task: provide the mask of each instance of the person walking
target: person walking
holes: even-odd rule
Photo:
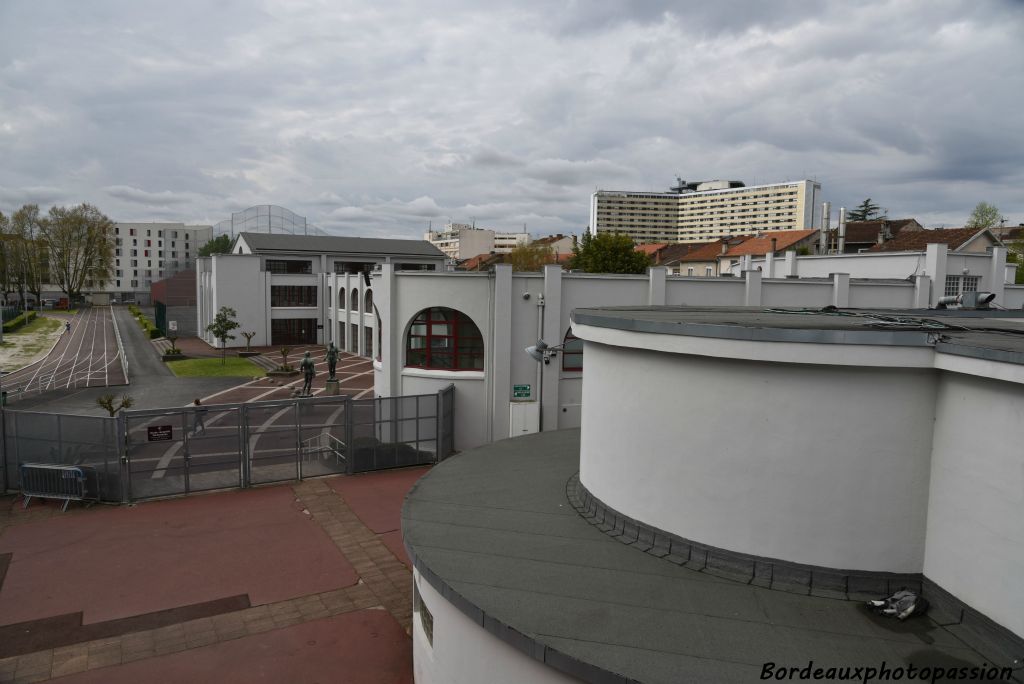
[[[205,435],[205,431],[204,416],[207,411],[207,409],[201,405],[200,399],[196,398],[193,403],[194,415],[194,420],[192,432],[193,436],[198,435],[200,432]]]
[[[65,329],[66,333],[70,333],[71,329],[71,325],[69,321],[66,321],[65,325]]]

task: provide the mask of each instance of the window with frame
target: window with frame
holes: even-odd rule
[[[479,329],[468,316],[456,310],[442,307],[434,307],[421,311],[413,320],[406,338],[406,367],[447,370],[484,370],[484,343]]]
[[[273,274],[312,274],[312,261],[266,259],[266,270]]]
[[[271,307],[315,307],[317,304],[317,286],[271,286]]]
[[[583,363],[584,343],[582,339],[578,338],[569,330],[566,334],[563,341],[562,360],[562,371],[583,371]]]
[[[946,275],[944,294],[946,296],[954,296],[959,294],[960,280],[960,276],[950,275]]]
[[[978,292],[980,281],[980,276],[971,276],[963,276],[963,283],[962,292]]]

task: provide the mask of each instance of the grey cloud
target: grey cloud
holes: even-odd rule
[[[12,0],[0,4],[0,26],[18,26],[0,45],[0,202],[93,202],[115,219],[219,220],[252,204],[281,203],[324,228],[358,234],[416,236],[431,221],[479,219],[497,227],[548,232],[586,225],[589,195],[597,187],[665,189],[677,172],[689,179],[724,177],[760,183],[816,175],[832,201],[856,203],[870,194],[896,213],[954,224],[981,198],[995,202],[1008,217],[1024,216],[1016,151],[1024,147],[1020,110],[1024,91],[1023,4],[1016,2],[971,3],[964,0],[806,4],[790,2],[687,5],[666,2],[564,1],[484,7],[469,0],[438,0],[430,16],[413,0],[369,4],[205,3],[194,0],[158,6],[97,0],[89,3]]]

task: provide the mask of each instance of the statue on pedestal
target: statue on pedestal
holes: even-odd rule
[[[326,355],[326,359],[328,364],[329,374],[329,380],[335,380],[336,366],[339,355],[339,351],[333,342],[330,341]]]
[[[304,376],[304,383],[302,391],[302,396],[311,396],[311,385],[316,373],[314,364],[309,351],[306,351],[300,364],[300,369]]]

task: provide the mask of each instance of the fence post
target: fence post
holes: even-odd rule
[[[435,433],[436,439],[435,443],[436,445],[435,464],[444,459],[443,452],[445,448],[444,427],[443,409],[444,403],[443,396],[447,388],[437,391],[435,398],[436,402],[435,411],[435,420],[436,424]]]
[[[355,448],[354,439],[354,401],[351,395],[345,396],[345,427],[344,432],[345,438],[345,442],[348,446],[348,452],[346,460],[346,474],[352,475],[354,471]]]
[[[294,402],[296,439],[295,457],[297,480],[302,481],[302,451],[301,428],[301,422],[300,405],[301,399],[296,399]]]
[[[0,473],[0,493],[6,492],[8,488],[7,483],[7,453],[6,430],[6,411],[4,411],[2,403],[0,406],[0,469],[3,469]],[[0,315],[1,320],[3,315]]]
[[[120,500],[122,504],[128,503],[129,492],[128,491],[128,483],[130,475],[130,469],[128,468],[127,445],[127,418],[124,412],[120,411],[116,416],[114,420],[115,453],[117,458],[119,478]]]
[[[243,403],[239,407],[239,414],[240,464],[239,463],[241,484],[242,488],[247,488],[251,487],[251,479],[249,451],[249,421],[247,405]]]

